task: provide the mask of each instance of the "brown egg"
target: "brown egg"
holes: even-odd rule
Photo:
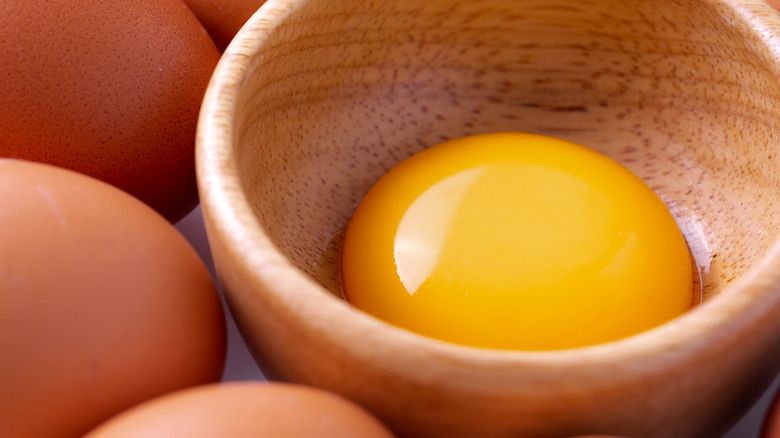
[[[258,382],[244,382],[201,386],[161,397],[134,408],[110,420],[89,434],[84,438],[180,438],[261,437],[286,438],[393,438],[392,434],[378,421],[361,408],[343,398],[321,390],[293,384]]]
[[[776,392],[766,412],[763,422],[760,435],[761,438],[780,438],[780,392]]]
[[[225,360],[225,323],[217,291],[203,263],[181,234],[165,219],[143,203],[112,186],[73,171],[20,160],[0,159],[0,318],[0,438],[77,438],[109,417],[140,402],[174,390],[220,380]]]
[[[197,117],[205,87],[219,58],[218,50],[190,10],[179,0],[70,1],[66,0],[31,1],[25,0],[5,0],[0,17],[0,157],[14,157],[43,162],[80,171],[120,187],[147,203],[174,223],[198,204],[194,168],[194,141]]]
[[[249,18],[264,4],[266,0],[183,0],[196,15],[213,39],[220,51],[224,50],[236,34]]]

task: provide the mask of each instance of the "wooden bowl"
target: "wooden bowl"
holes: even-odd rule
[[[326,388],[360,403],[405,437],[551,437],[598,434],[644,437],[713,437],[725,431],[749,408],[780,369],[780,142],[780,18],[775,10],[759,0],[606,0],[602,1],[538,0],[453,2],[442,0],[269,0],[251,19],[224,54],[205,97],[198,130],[197,161],[200,192],[208,234],[220,279],[247,343],[266,377]],[[422,149],[450,138],[492,131],[524,131],[566,138],[607,154],[643,178],[665,201],[682,228],[700,271],[704,302],[700,307],[660,327],[621,341],[587,348],[549,352],[496,351],[446,344],[396,328],[350,307],[340,298],[339,259],[343,232],[353,210],[372,184],[394,164]]]

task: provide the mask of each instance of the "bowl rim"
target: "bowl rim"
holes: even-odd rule
[[[645,364],[644,369],[665,369],[661,365],[688,361],[705,350],[716,356],[715,345],[724,338],[743,339],[757,319],[769,318],[780,310],[780,237],[776,239],[756,265],[698,308],[653,329],[618,341],[567,350],[539,351],[495,350],[451,344],[407,331],[363,313],[334,296],[297,268],[281,254],[259,224],[243,192],[232,150],[234,136],[230,121],[235,120],[236,96],[248,73],[253,71],[268,33],[310,0],[268,0],[244,26],[223,54],[205,94],[199,119],[196,144],[196,165],[201,202],[210,242],[219,240],[232,261],[241,261],[235,268],[255,286],[254,293],[269,292],[265,297],[299,317],[293,324],[304,324],[311,330],[319,331],[330,343],[363,360],[371,361],[374,354],[346,341],[344,327],[365,337],[382,340],[382,349],[400,357],[383,365],[396,373],[405,374],[404,363],[428,357],[443,357],[457,369],[464,367],[510,369],[521,364],[526,372],[535,369],[568,369],[574,362],[582,367],[609,368],[622,361],[637,361]],[[780,67],[780,16],[771,6],[759,0],[701,0],[729,14],[742,33],[753,41],[761,51],[771,57],[767,62]]]

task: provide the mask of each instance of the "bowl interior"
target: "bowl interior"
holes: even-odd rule
[[[776,196],[780,191],[778,136],[780,129],[780,74],[754,30],[749,29],[728,2],[628,1],[621,0],[592,2],[551,0],[449,2],[442,0],[352,0],[336,2],[310,0],[266,35],[238,96],[235,152],[243,188],[263,229],[284,255],[334,295],[340,295],[339,262],[343,234],[351,215],[365,193],[393,165],[424,148],[464,135],[502,131],[522,131],[561,137],[600,151],[628,167],[659,194],[679,223],[694,256],[705,301],[755,265],[774,241],[780,222]]]

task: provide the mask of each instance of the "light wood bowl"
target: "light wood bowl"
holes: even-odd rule
[[[603,0],[448,1],[444,0],[269,0],[250,20],[223,55],[205,98],[198,131],[197,160],[200,193],[208,234],[220,279],[247,343],[266,377],[326,388],[362,404],[403,437],[551,437],[598,434],[644,437],[718,437],[752,405],[780,368],[780,132],[780,16],[759,0]],[[422,149],[451,138],[492,131],[524,131],[566,138],[605,153],[631,169],[660,195],[680,223],[700,271],[705,303],[662,327],[621,341],[582,349],[549,352],[494,351],[447,344],[395,328],[348,306],[340,297],[338,262],[344,229],[356,205],[374,182],[394,164]]]

